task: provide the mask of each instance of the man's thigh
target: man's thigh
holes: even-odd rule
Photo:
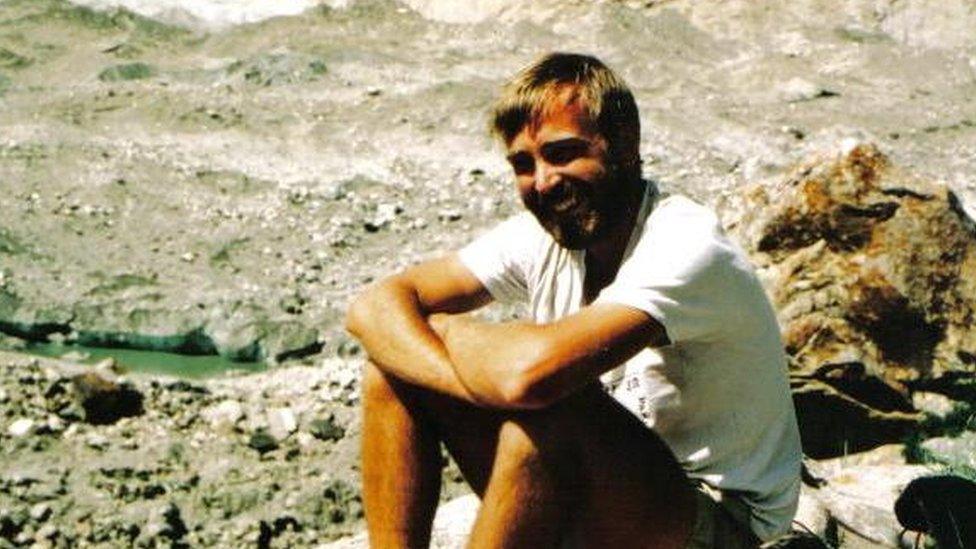
[[[498,432],[504,422],[515,422],[540,450],[558,458],[555,464],[574,504],[570,521],[584,545],[590,547],[681,547],[690,534],[695,515],[694,491],[684,472],[663,440],[598,386],[593,385],[545,409],[527,412],[506,412],[481,409],[450,399],[431,395],[426,399],[428,412],[441,431],[441,437],[475,491],[482,494],[499,447]]]

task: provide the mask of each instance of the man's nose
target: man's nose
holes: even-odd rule
[[[561,182],[561,176],[553,167],[544,162],[539,162],[536,167],[534,187],[537,193],[541,195],[546,195],[558,188]]]

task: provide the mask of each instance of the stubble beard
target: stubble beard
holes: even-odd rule
[[[624,206],[624,196],[616,196],[615,191],[623,192],[622,181],[618,181],[613,171],[600,181],[588,183],[579,181],[567,181],[567,193],[556,203],[542,199],[525,204],[542,226],[562,247],[573,250],[585,249],[603,237],[621,216],[620,211]]]

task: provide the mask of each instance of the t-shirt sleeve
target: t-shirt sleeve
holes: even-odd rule
[[[459,251],[458,255],[462,263],[479,279],[495,300],[506,303],[523,302],[528,298],[528,276],[531,266],[531,246],[538,228],[536,223],[530,214],[521,214],[508,219],[474,240]]]
[[[685,341],[710,339],[716,336],[737,312],[729,310],[734,300],[731,295],[736,291],[738,261],[733,247],[722,232],[715,216],[711,211],[686,199],[678,198],[676,203],[662,203],[647,219],[639,241],[621,266],[614,281],[601,292],[596,302],[624,304],[644,311],[663,324],[672,343]]]

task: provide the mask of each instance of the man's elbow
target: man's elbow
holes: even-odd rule
[[[373,285],[361,291],[351,302],[347,309],[345,317],[345,329],[356,338],[361,339],[364,333],[373,322],[375,306],[378,298],[378,293],[383,291],[381,285]]]
[[[541,374],[545,369],[540,362],[533,361],[517,368],[513,374],[500,385],[500,392],[506,408],[520,410],[536,410],[545,408],[555,403],[564,395],[557,389],[556,384],[552,378]]]

